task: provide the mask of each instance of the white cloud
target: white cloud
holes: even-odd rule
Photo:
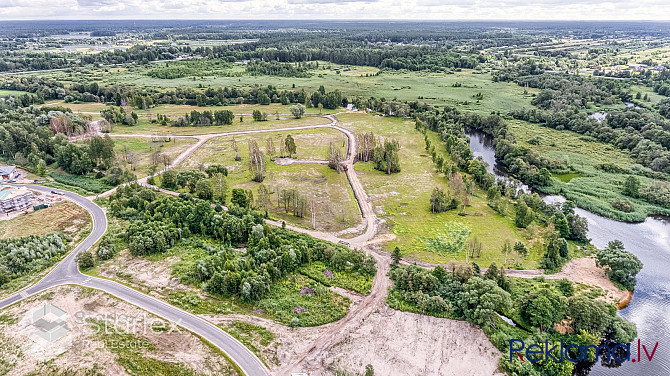
[[[198,0],[0,0],[0,19],[214,19],[411,19],[415,20],[462,19],[487,19],[536,20],[558,19],[573,20],[603,19],[620,20],[670,20],[670,7],[665,0],[607,0],[603,1],[585,0],[434,0]]]

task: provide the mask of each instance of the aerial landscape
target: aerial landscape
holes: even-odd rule
[[[632,7],[629,17],[646,21],[607,21],[623,17],[594,3],[593,20],[557,10],[553,21],[536,15],[552,6],[525,4],[529,19],[507,16],[484,6],[481,17],[468,17],[469,7],[454,4],[454,17],[445,16],[445,5],[435,5],[435,20],[421,20],[431,1],[384,11],[390,2],[285,1],[264,5],[257,1],[190,1],[209,17],[183,10],[179,2],[56,1],[62,9],[38,0],[43,16],[27,10],[27,1],[0,5],[0,375],[261,375],[311,376],[436,375],[585,376],[670,374],[670,28],[668,8],[653,14]]]

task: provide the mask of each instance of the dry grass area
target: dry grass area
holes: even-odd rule
[[[181,259],[177,256],[170,256],[160,260],[153,261],[140,257],[133,257],[128,250],[126,249],[119,252],[118,256],[99,265],[97,271],[98,276],[113,279],[119,279],[137,289],[150,291],[153,296],[165,296],[174,291],[181,291],[198,292],[198,290],[179,283],[179,279],[171,277],[172,269],[172,265]]]
[[[79,233],[90,228],[91,219],[87,211],[74,203],[68,201],[64,201],[47,208],[21,216],[16,217],[8,221],[0,221],[0,239],[13,238],[34,235],[42,235],[56,231],[65,233],[75,236]]]
[[[173,138],[167,141],[167,142],[161,138],[154,140],[143,137],[135,138],[122,138],[114,139],[114,149],[117,155],[117,160],[122,168],[131,168],[130,162],[134,156],[136,160],[134,173],[139,177],[143,177],[149,175],[152,164],[152,154],[157,152],[161,154],[167,155],[169,161],[173,161],[178,156],[185,150],[198,141],[194,138],[180,139]],[[164,166],[162,162],[158,162],[155,170],[160,171]]]
[[[135,307],[101,292],[80,287],[62,286],[26,300],[6,310],[0,317],[5,326],[0,327],[0,374],[19,375],[156,375],[238,375],[226,359],[194,335]],[[35,337],[32,312],[43,309],[45,302],[57,307],[66,313],[61,317],[67,325],[67,334],[50,343]],[[121,345],[131,346],[135,344],[142,348],[120,348]],[[91,324],[92,319],[97,323],[97,327]],[[162,326],[168,330],[156,329]]]

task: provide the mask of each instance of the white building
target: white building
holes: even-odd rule
[[[16,171],[16,166],[0,166],[0,179],[11,179],[15,173]]]
[[[0,213],[9,213],[13,211],[22,210],[31,207],[33,200],[33,193],[26,188],[22,187],[0,186]]]

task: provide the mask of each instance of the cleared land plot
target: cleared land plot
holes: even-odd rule
[[[290,134],[295,140],[297,153],[292,157],[301,160],[326,160],[330,142],[338,146],[344,154],[346,142],[345,136],[337,130],[320,128],[290,132],[275,132],[236,136],[235,139],[238,145],[241,161],[235,161],[232,146],[233,136],[217,137],[207,142],[180,165],[178,169],[198,169],[201,165],[220,164],[225,166],[229,169],[228,182],[229,187],[251,189],[257,198],[257,188],[261,183],[252,182],[252,175],[248,168],[249,158],[248,141],[254,139],[265,154],[266,178],[262,183],[273,192],[270,196],[272,215],[301,226],[311,228],[311,217],[300,218],[287,213],[279,207],[277,193],[284,189],[297,189],[303,197],[315,202],[316,214],[316,229],[327,231],[338,231],[356,225],[360,222],[360,215],[344,173],[339,174],[325,165],[313,164],[297,164],[281,166],[271,161],[267,154],[267,137],[272,138],[278,155],[280,141]]]
[[[470,200],[471,206],[465,208],[466,216],[459,216],[456,210],[437,214],[431,213],[429,201],[433,187],[445,189],[449,186],[445,176],[436,172],[431,158],[426,150],[423,135],[415,129],[412,122],[400,119],[351,113],[337,116],[342,125],[357,132],[373,132],[378,136],[395,138],[400,141],[400,155],[401,173],[388,175],[374,169],[372,162],[356,163],[355,167],[361,181],[372,201],[373,206],[379,216],[387,221],[388,230],[398,237],[394,240],[384,243],[384,249],[389,252],[396,246],[400,247],[404,257],[430,262],[445,263],[452,260],[465,261],[465,251],[457,255],[438,254],[427,249],[424,239],[443,234],[448,223],[459,222],[467,226],[484,245],[480,258],[470,259],[486,267],[492,262],[502,265],[505,257],[500,251],[506,239],[513,242],[517,239],[528,244],[527,233],[516,228],[513,221],[514,215],[511,205],[506,216],[499,215],[486,204],[486,192],[478,191]],[[541,247],[532,247],[529,257],[521,262],[523,268],[536,268],[542,253]],[[437,135],[433,133],[433,144],[437,146]]]
[[[176,330],[175,324],[161,319],[107,294],[82,287],[63,286],[54,288],[11,307],[0,316],[0,356],[2,367],[8,374],[17,375],[117,375],[238,375],[233,367],[219,351],[184,329]],[[66,312],[62,317],[68,329],[65,335],[46,345],[29,336],[36,331],[31,319],[35,310],[43,309],[45,301]]]
[[[135,169],[134,173],[139,177],[148,176],[153,165],[152,156],[156,152],[167,155],[170,161],[174,160],[175,158],[190,146],[194,144],[197,140],[193,138],[184,138],[165,140],[159,139],[155,141],[149,138],[141,137],[135,138],[114,138],[114,149],[117,154],[117,159],[121,166],[129,168],[131,159],[136,157]],[[157,171],[163,168],[163,163],[159,162],[156,166]]]
[[[89,232],[91,220],[87,211],[72,202],[65,201],[48,208],[37,211],[5,221],[0,221],[0,238],[4,239],[24,237],[33,235],[40,236],[55,232],[61,232],[69,235],[73,238],[67,248],[68,252]],[[20,276],[13,276],[7,283],[0,285],[0,299],[22,289],[35,282],[45,274],[55,262],[61,259],[57,256],[44,261],[41,265]]]

